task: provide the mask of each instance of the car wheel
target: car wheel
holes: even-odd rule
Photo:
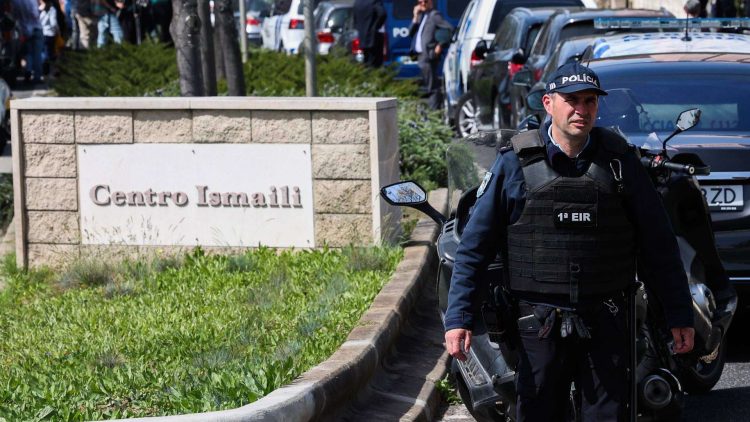
[[[476,107],[475,109],[473,98],[470,92],[464,94],[459,100],[456,107],[456,115],[454,119],[455,120],[456,130],[458,135],[463,138],[472,134],[478,132],[476,117]]]
[[[722,374],[725,363],[726,355],[726,336],[715,351],[716,355],[712,361],[706,362],[701,358],[695,366],[686,369],[681,372],[679,379],[685,391],[690,394],[704,394],[709,392],[719,380]]]

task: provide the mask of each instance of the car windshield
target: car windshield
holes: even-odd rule
[[[619,126],[624,133],[647,133],[674,130],[674,118],[682,111],[693,108],[700,108],[702,112],[700,122],[692,131],[750,131],[750,72],[743,73],[705,72],[694,71],[690,73],[640,74],[633,72],[626,74],[600,74],[601,82],[610,94],[601,98],[597,126]]]

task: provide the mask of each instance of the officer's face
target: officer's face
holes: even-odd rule
[[[556,93],[548,94],[543,97],[543,102],[547,113],[551,116],[553,128],[553,134],[556,138],[561,137],[561,141],[568,137],[571,140],[583,140],[587,137],[593,126],[595,121],[598,109],[598,97],[595,91],[591,90],[586,90],[573,93]]]

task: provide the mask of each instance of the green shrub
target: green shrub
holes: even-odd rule
[[[398,120],[402,178],[415,180],[428,189],[446,185],[445,150],[452,136],[451,130],[443,123],[439,113],[426,110],[418,100],[418,87],[415,80],[395,80],[395,70],[390,68],[370,69],[355,62],[345,54],[331,54],[317,58],[318,93],[322,96],[373,97],[395,97],[399,99]],[[175,96],[180,94],[174,50],[148,41],[139,47],[130,45],[110,46],[85,52],[72,52],[66,55],[60,63],[61,75],[52,85],[59,95],[70,96],[135,96],[154,95]],[[291,55],[258,49],[253,51],[243,69],[248,95],[259,96],[305,96],[304,59],[301,55]],[[226,82],[219,81],[220,95],[226,95]]]
[[[200,249],[180,260],[181,266],[158,273],[150,262],[148,271],[138,270],[143,279],[122,281],[134,272],[115,272],[114,282],[102,285],[99,276],[65,290],[57,289],[58,274],[47,271],[19,271],[9,259],[4,262],[2,275],[8,284],[0,293],[0,420],[93,420],[200,412],[240,407],[262,397],[330,356],[341,344],[390,275],[402,255],[399,249],[320,250],[297,252],[260,248],[237,258],[205,255]],[[90,262],[75,274],[102,274]],[[122,289],[129,286],[138,294],[122,294]],[[110,263],[109,268],[129,268]]]
[[[109,45],[103,48],[83,51],[66,51],[58,64],[60,76],[52,81],[51,86],[59,96],[133,96],[156,95],[159,90],[164,88],[178,79],[175,53],[174,49],[158,43],[148,41],[138,46],[127,43]]]
[[[0,174],[0,231],[9,225],[13,217],[13,183],[11,174]]]

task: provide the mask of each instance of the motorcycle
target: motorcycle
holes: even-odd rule
[[[692,296],[695,319],[695,346],[692,353],[677,356],[672,352],[673,340],[664,320],[658,301],[649,300],[649,290],[641,280],[648,277],[646,269],[640,269],[628,295],[631,342],[631,372],[636,374],[635,383],[631,383],[631,420],[646,421],[680,420],[684,392],[695,394],[709,392],[720,378],[724,366],[726,346],[724,340],[737,306],[737,295],[731,287],[722,286],[712,278],[723,274],[714,243],[709,210],[694,176],[711,172],[696,154],[678,154],[670,158],[666,144],[674,136],[699,124],[700,110],[692,109],[680,114],[674,131],[655,150],[645,144],[640,150],[641,159],[661,196],[675,228],[690,223],[690,233],[675,232]],[[451,369],[461,400],[477,421],[515,421],[515,370],[518,363],[516,323],[513,301],[503,282],[503,263],[498,255],[485,272],[475,302],[476,313],[471,345],[465,361],[452,360]],[[381,196],[391,205],[412,207],[425,213],[442,227],[436,243],[440,263],[436,283],[440,316],[444,319],[455,253],[476,198],[479,176],[492,165],[496,153],[517,132],[503,129],[496,133],[480,134],[448,148],[450,213],[446,217],[426,203],[426,192],[414,181],[403,181],[381,188]],[[566,420],[579,420],[580,394],[572,387]],[[689,221],[682,221],[685,209],[702,210],[698,219],[693,212]],[[652,144],[659,138],[653,133]]]

